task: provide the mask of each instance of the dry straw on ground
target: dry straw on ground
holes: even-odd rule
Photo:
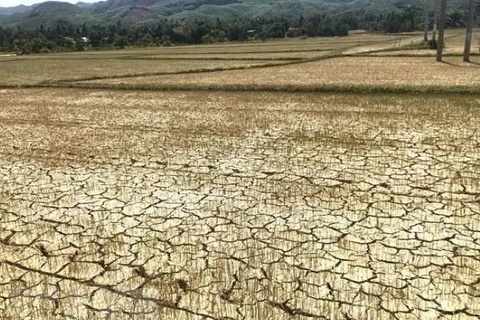
[[[149,319],[367,319],[471,319],[480,316],[479,289],[479,188],[480,100],[463,97],[325,95],[319,94],[221,93],[176,92],[168,93],[46,89],[48,90],[1,90],[1,150],[0,312],[2,318]]]
[[[340,57],[338,58],[330,59],[296,65],[292,65],[273,68],[242,70],[213,73],[202,73],[183,75],[173,75],[150,77],[140,77],[125,79],[111,79],[94,81],[90,83],[149,85],[216,85],[220,88],[224,85],[266,86],[275,87],[289,86],[294,87],[312,87],[326,85],[333,85],[349,87],[354,86],[362,86],[366,87],[385,86],[397,87],[408,86],[414,87],[431,86],[447,87],[452,86],[474,86],[480,82],[480,67],[475,64],[468,64],[462,63],[461,57],[445,57],[445,63],[438,63],[430,57]]]
[[[211,61],[207,60],[197,61],[182,60],[170,61],[154,61],[111,59],[58,59],[54,58],[48,59],[28,59],[17,58],[16,60],[0,62],[0,84],[7,85],[11,85],[34,84],[38,82],[81,79],[99,77],[110,77],[150,73],[172,73],[193,70],[199,70],[219,68],[227,68],[269,63],[266,61]]]
[[[122,319],[211,320],[344,319],[366,320],[389,319],[476,319],[480,318],[480,100],[478,95],[387,94],[247,92],[258,89],[295,90],[333,86],[344,91],[379,86],[383,92],[406,86],[420,90],[433,85],[447,91],[479,84],[478,65],[461,63],[459,57],[448,57],[443,64],[434,63],[432,58],[385,57],[338,57],[315,62],[295,61],[288,65],[236,71],[206,72],[198,67],[249,65],[252,61],[142,61],[146,56],[235,57],[229,52],[258,50],[258,56],[291,55],[288,48],[302,43],[317,50],[325,44],[338,55],[347,49],[358,52],[399,49],[416,34],[397,37],[357,33],[350,38],[277,41],[262,43],[163,48],[53,55],[56,65],[46,56],[0,58],[5,83],[25,84],[43,81],[101,76],[105,79],[80,83],[49,83],[35,89],[0,89],[0,319]],[[184,72],[193,68],[198,72],[187,75],[127,78],[133,74],[156,71]],[[199,84],[225,90],[238,87],[245,92],[205,92],[190,90]],[[122,87],[121,82],[143,90],[101,90],[102,86]],[[89,90],[52,88],[63,85],[89,85]],[[181,89],[185,91],[159,92],[148,89]]]
[[[298,51],[287,52],[245,53],[230,53],[226,54],[225,52],[221,53],[197,54],[173,54],[149,55],[135,57],[135,59],[155,59],[159,60],[164,59],[215,59],[230,60],[242,59],[246,60],[250,59],[275,60],[292,60],[307,59],[331,54],[334,51],[324,50],[314,50],[310,51],[306,50],[300,50]]]

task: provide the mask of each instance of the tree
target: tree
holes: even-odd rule
[[[441,62],[443,57],[444,41],[444,34],[445,26],[446,14],[447,0],[442,0],[440,12],[439,27],[439,34],[437,48],[436,61]]]
[[[417,13],[416,8],[411,5],[409,5],[404,7],[401,13],[402,20],[403,20],[406,25],[407,31],[411,31],[415,30]]]
[[[415,4],[417,4],[419,8],[423,8],[423,24],[424,41],[428,44],[430,48],[435,49],[436,47],[436,39],[437,17],[437,0],[416,0]],[[431,40],[429,42],[429,35],[428,35],[431,26],[433,27]]]
[[[472,32],[473,28],[474,16],[476,8],[476,5],[475,0],[470,0],[469,6],[469,10],[467,16],[467,21],[466,32],[465,43],[464,48],[463,61],[468,62],[470,61],[471,44],[472,38]]]
[[[210,29],[206,21],[201,21],[195,20],[192,27],[190,31],[191,40],[196,44],[202,43],[202,37],[206,36],[209,33]]]
[[[429,10],[427,2],[425,2],[424,15],[424,41],[427,42],[428,40],[429,21]]]
[[[2,27],[0,27],[0,46],[1,50],[6,51],[7,51],[7,48],[5,48],[9,45],[7,43],[7,39],[6,35],[5,35]]]
[[[453,12],[449,13],[446,21],[446,25],[447,27],[458,28],[463,27],[465,26],[464,17],[464,13],[458,10],[454,10]]]
[[[437,38],[436,37],[437,32],[439,15],[438,14],[438,6],[437,1],[435,1],[434,10],[433,24],[432,39],[433,44],[436,45]]]
[[[0,43],[3,51],[5,51],[5,52],[13,50],[13,33],[12,29],[7,28],[3,29],[0,26],[0,37],[2,37],[2,42]]]
[[[115,35],[114,46],[120,48],[120,49],[124,49],[125,47],[129,45],[129,41],[128,40],[125,36],[119,35],[117,35],[116,37]]]
[[[89,38],[91,46],[94,47],[100,47],[104,45],[104,40],[106,37],[106,33],[104,29],[100,27],[96,26],[96,27],[89,28],[89,31],[87,35],[85,35]]]

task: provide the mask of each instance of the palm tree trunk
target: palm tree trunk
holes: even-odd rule
[[[475,7],[476,5],[475,0],[470,0],[469,12],[468,13],[467,20],[466,33],[464,50],[463,59],[465,62],[469,62],[470,60],[471,45],[472,39],[472,34],[474,17]]]
[[[428,2],[425,3],[424,16],[424,41],[427,42],[428,40],[429,21],[429,13]]]
[[[438,6],[437,1],[435,1],[433,22],[432,40],[435,44],[437,39],[436,37],[438,24]]]
[[[444,41],[444,34],[445,26],[446,14],[447,0],[442,0],[441,8],[440,12],[439,29],[438,41],[437,46],[437,50],[436,61],[441,62],[443,57]]]

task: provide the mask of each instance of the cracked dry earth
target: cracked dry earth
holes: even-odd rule
[[[382,96],[258,93],[158,93],[38,89],[1,91],[0,128],[0,319],[420,319],[478,319],[480,315],[480,100],[474,97]]]

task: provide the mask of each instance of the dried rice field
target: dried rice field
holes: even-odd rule
[[[209,59],[216,60],[251,60],[249,59],[258,60],[297,60],[313,58],[327,55],[333,53],[333,51],[327,50],[310,50],[287,51],[283,51],[259,52],[255,53],[251,52],[243,53],[227,53],[225,52],[219,53],[189,54],[182,53],[176,54],[168,54],[139,56],[135,59],[144,60],[172,60],[177,59],[192,60],[205,60]]]
[[[14,61],[0,62],[0,84],[12,84],[16,85],[29,84],[35,84],[41,82],[64,81],[80,80],[96,78],[106,78],[124,77],[128,75],[163,74],[188,72],[197,70],[220,69],[236,68],[269,63],[269,61],[213,61],[209,60],[195,61],[183,60],[160,64],[156,61],[113,59],[58,59],[54,58],[48,59],[19,59]]]
[[[253,86],[309,88],[328,85],[342,86],[371,87],[389,86],[394,87],[421,87],[438,86],[442,87],[461,86],[477,86],[480,81],[480,64],[463,63],[461,57],[445,57],[445,63],[437,63],[433,57],[338,57],[336,58],[304,63],[264,69],[261,73],[256,69],[227,71],[222,72],[153,76],[148,77],[115,78],[104,80],[95,80],[90,83],[140,85],[162,85],[179,86],[186,85],[209,86]],[[473,57],[472,61],[480,61],[477,57]]]
[[[386,36],[357,34],[351,38],[294,40],[247,44],[191,47],[192,59],[169,57],[173,60],[149,59],[189,48],[179,47],[21,57],[3,57],[0,62],[2,77],[0,101],[0,319],[37,319],[286,320],[329,319],[474,320],[480,317],[480,93],[454,94],[449,91],[464,86],[479,87],[477,56],[470,65],[451,55],[441,65],[429,57],[403,57],[404,47]],[[259,61],[227,60],[237,49],[240,56],[257,47],[259,56],[293,54],[285,48],[300,41],[313,48],[323,42],[338,46],[333,57],[278,62],[278,56]],[[436,86],[439,92],[393,94],[387,89],[407,85],[413,88]],[[357,45],[362,55],[345,54],[342,42],[357,41],[358,36],[369,39]],[[398,56],[365,57],[365,47],[372,45],[369,54],[388,43],[387,52],[398,52]],[[385,92],[348,92],[348,88],[383,87]],[[313,92],[317,88],[334,84],[344,91]],[[312,92],[282,92],[282,86]],[[201,60],[209,55],[219,55],[223,60]],[[103,77],[92,82],[76,78]],[[171,75],[149,75],[156,72],[180,73]],[[214,92],[200,87],[212,83]],[[262,92],[254,87],[268,84]]]

